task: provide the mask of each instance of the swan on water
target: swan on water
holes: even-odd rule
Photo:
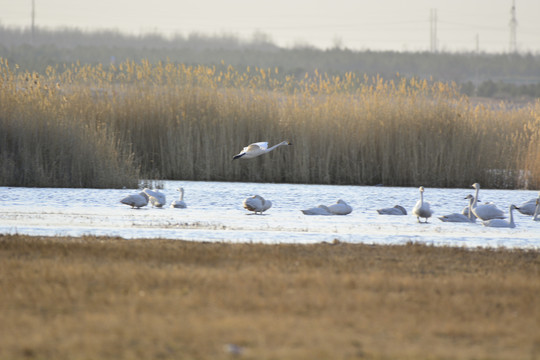
[[[394,207],[390,208],[386,208],[378,209],[377,212],[381,215],[407,215],[407,212],[405,208],[399,205],[395,205]]]
[[[176,190],[180,192],[180,196],[178,200],[174,200],[171,204],[170,207],[173,208],[186,208],[187,206],[185,202],[183,201],[184,195],[184,189],[181,187]]]
[[[451,214],[438,217],[441,221],[446,222],[474,222],[476,221],[476,217],[472,214],[472,206],[475,201],[475,198],[471,195],[470,194],[464,198],[469,200],[468,211],[468,215],[464,215],[463,213],[453,213]]]
[[[514,205],[510,205],[509,210],[509,220],[499,219],[492,219],[485,221],[482,222],[483,225],[489,227],[496,227],[513,228],[516,226],[514,222],[512,210],[517,209],[519,209]]]
[[[425,223],[427,223],[428,219],[433,213],[434,212],[430,209],[430,205],[429,202],[424,202],[423,198],[424,188],[422,185],[419,189],[420,193],[420,198],[414,207],[412,211],[413,215],[417,216],[417,219],[420,224],[420,218],[425,218]]]
[[[478,218],[484,221],[494,219],[504,219],[505,217],[504,212],[498,208],[495,204],[489,203],[478,205],[477,203],[478,195],[480,188],[479,182],[472,185],[472,187],[476,190],[475,194],[476,204],[477,205],[472,207],[473,214]]]
[[[319,205],[319,206],[303,210],[301,210],[303,214],[308,215],[333,215],[329,208],[327,206],[323,205]]]
[[[475,193],[475,196],[469,195],[465,198],[470,200],[470,201],[469,205],[465,206],[462,211],[461,214],[462,214],[473,219],[474,219],[475,222],[477,217],[476,217],[472,211],[472,209],[476,207],[479,200],[478,197],[478,189]]]
[[[524,215],[528,215],[532,216],[534,213],[536,208],[537,202],[537,198],[535,198],[527,201],[523,203],[519,206],[517,210],[522,214]],[[539,199],[540,197],[540,192],[539,194]]]
[[[352,211],[352,207],[347,204],[344,200],[340,199],[335,203],[327,207],[332,214],[337,215],[346,215],[351,213]]]
[[[253,143],[244,148],[241,152],[233,157],[233,160],[240,158],[246,159],[250,159],[261,155],[269,152],[281,146],[286,145],[292,145],[289,141],[284,141],[269,148],[268,147],[268,142],[261,142]]]
[[[143,207],[147,205],[149,200],[149,196],[144,192],[140,192],[139,194],[135,194],[127,196],[121,199],[120,202],[123,204],[131,206],[133,208],[138,208]]]
[[[536,201],[536,205],[532,220],[536,221],[540,221],[540,196]]]
[[[161,200],[151,195],[148,195],[149,199],[150,204],[151,202],[152,207],[161,208],[163,208],[164,203],[161,202]]]
[[[166,203],[166,195],[156,190],[156,191],[146,188],[145,187],[142,191],[148,195],[152,206],[160,208],[164,206]]]
[[[248,210],[253,211],[256,215],[257,213],[261,214],[272,206],[272,202],[268,200],[265,200],[262,196],[258,195],[254,195],[254,196],[246,198],[243,202],[243,207]]]

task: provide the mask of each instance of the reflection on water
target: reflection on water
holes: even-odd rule
[[[481,224],[443,223],[435,217],[460,211],[467,205],[466,194],[473,194],[473,189],[448,189],[426,188],[424,196],[435,212],[427,224],[418,224],[411,211],[419,196],[418,188],[243,183],[164,181],[162,190],[167,196],[167,204],[178,198],[177,188],[182,186],[185,190],[186,209],[144,207],[138,210],[120,204],[119,200],[126,195],[137,193],[137,190],[25,188],[0,188],[0,233],[15,233],[35,235],[67,235],[80,236],[85,234],[115,236],[127,238],[164,238],[203,241],[255,242],[268,243],[307,243],[339,241],[385,244],[398,244],[412,241],[440,245],[540,248],[540,222],[533,222],[530,217],[514,212],[517,227],[513,229],[484,228]],[[518,205],[537,196],[536,191],[481,189],[480,194],[481,201],[493,201],[507,213],[510,204]],[[341,198],[353,207],[353,212],[345,216],[305,216],[300,210],[334,203]],[[242,208],[242,200],[257,193],[273,203],[273,207],[262,215],[254,215]],[[384,207],[391,207],[397,204],[402,205],[410,214],[405,216],[381,216],[375,210]]]

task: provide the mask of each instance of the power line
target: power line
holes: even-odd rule
[[[35,37],[35,0],[32,0],[31,17],[31,32],[32,40],[34,43]]]
[[[510,29],[510,34],[509,49],[510,53],[517,53],[517,24],[516,13],[515,0],[512,1],[511,14],[511,18],[509,23]]]

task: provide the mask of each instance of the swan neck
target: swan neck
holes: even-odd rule
[[[280,146],[288,144],[286,143],[288,142],[284,141],[271,147],[266,150],[266,152],[267,152],[271,151]]]
[[[515,209],[511,206],[509,210],[509,222],[510,224],[514,224],[513,213],[513,211],[511,210]]]

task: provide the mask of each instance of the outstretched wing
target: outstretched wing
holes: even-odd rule
[[[243,149],[243,152],[256,151],[263,150],[267,150],[268,146],[268,142],[256,142],[258,143],[253,143],[249,145]]]

